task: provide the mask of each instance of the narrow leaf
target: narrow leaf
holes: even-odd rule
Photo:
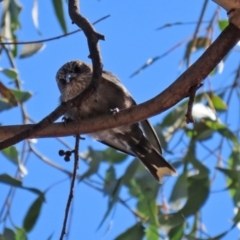
[[[32,97],[32,93],[25,91],[23,91],[12,89],[11,90],[14,95],[16,99],[19,103],[22,103],[26,101]]]
[[[16,240],[15,237],[15,233],[12,229],[6,228],[4,228],[3,238],[4,237],[3,239],[6,240]]]
[[[67,33],[67,29],[65,20],[64,16],[63,5],[63,1],[61,0],[52,0],[53,5],[54,7],[55,13],[59,22],[60,25],[62,29],[65,34]]]
[[[123,233],[116,238],[115,240],[142,240],[144,236],[144,228],[141,223],[137,223],[137,224],[129,228]]]
[[[218,21],[218,25],[221,31],[222,31],[229,25],[229,21],[226,19],[224,20],[220,20]]]
[[[32,44],[27,44],[23,45],[20,56],[18,57],[23,58],[25,58],[33,55],[41,50],[43,50],[43,49],[45,45],[42,43],[30,43]]]
[[[8,68],[10,69],[1,69],[0,71],[6,76],[12,79],[16,79],[18,77],[18,73],[16,69],[12,68]]]
[[[10,89],[5,86],[1,81],[0,83],[0,95],[4,98],[13,106],[17,106],[17,101],[14,95]]]
[[[28,232],[30,232],[33,228],[36,223],[41,211],[43,203],[45,202],[45,198],[44,195],[40,195],[33,203],[30,207],[24,219],[23,224],[24,229]]]
[[[225,102],[218,96],[214,94],[211,94],[210,97],[212,101],[213,105],[214,106],[216,110],[223,111],[227,110],[227,106]]]
[[[6,148],[1,151],[3,155],[7,158],[12,162],[17,165],[18,165],[18,152],[16,147],[15,146],[11,146],[7,148]]]
[[[15,240],[27,240],[28,239],[25,231],[23,228],[16,228],[17,231],[16,232]]]

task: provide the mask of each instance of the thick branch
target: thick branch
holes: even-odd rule
[[[65,127],[63,127],[62,123],[54,124],[45,129],[37,133],[32,137],[56,136],[73,135],[77,133],[88,133],[100,130],[111,128],[118,126],[140,121],[152,116],[160,113],[168,109],[189,95],[189,90],[194,86],[200,84],[225,56],[236,44],[240,39],[240,30],[231,23],[196,62],[180,76],[177,80],[161,93],[154,98],[137,106],[118,112],[116,118],[111,115],[105,115],[92,119],[84,120],[79,124],[70,123]],[[17,130],[11,126],[7,127],[0,127],[0,139],[7,139],[3,135],[10,131],[14,131],[11,133],[15,135]],[[0,150],[7,146],[0,143]],[[21,126],[20,129],[23,130],[27,126]]]

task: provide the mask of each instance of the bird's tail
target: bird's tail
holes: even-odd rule
[[[144,165],[158,182],[160,182],[163,176],[166,175],[176,175],[177,173],[174,167],[166,161],[163,157],[151,144],[147,139],[143,136],[141,140],[138,144],[131,148],[131,150],[141,161]]]

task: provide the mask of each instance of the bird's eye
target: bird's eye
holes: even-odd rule
[[[74,73],[81,73],[81,67],[77,65],[74,67]]]
[[[60,78],[62,79],[59,79],[59,82],[62,84],[66,84],[66,80],[64,78]]]

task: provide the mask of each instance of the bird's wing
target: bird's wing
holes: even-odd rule
[[[145,121],[140,122],[141,127],[145,136],[149,141],[155,148],[158,152],[162,154],[162,150],[160,142],[156,133],[153,127],[148,120],[143,120]]]
[[[160,142],[153,127],[148,120],[145,120],[139,123],[142,129],[144,134],[149,141],[160,154],[162,154],[162,150],[161,147]],[[120,144],[114,141],[103,141],[97,140],[100,142],[106,145],[124,153],[134,156],[137,156],[129,149],[125,148]]]
[[[122,145],[112,141],[107,142],[109,141],[105,141],[97,140],[100,142],[108,146],[109,147],[113,148],[126,154],[134,156],[136,155],[131,151],[123,147]]]

